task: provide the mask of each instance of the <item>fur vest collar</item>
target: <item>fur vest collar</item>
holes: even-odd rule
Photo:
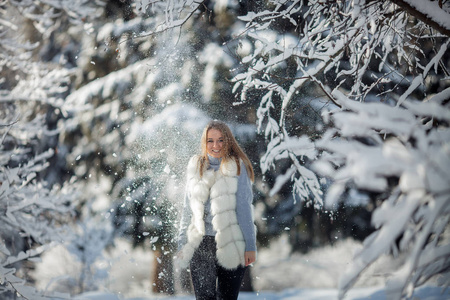
[[[230,269],[234,269],[241,265],[245,265],[244,255],[245,251],[245,243],[242,232],[238,223],[236,213],[236,195],[238,183],[237,172],[237,164],[233,161],[222,163],[218,172],[211,169],[202,171],[204,176],[200,177],[198,166],[199,156],[193,156],[188,164],[187,173],[187,191],[192,213],[191,222],[187,230],[187,234],[188,242],[182,249],[181,267],[187,267],[195,251],[198,247],[205,233],[204,214],[205,203],[210,197],[211,201],[211,212],[213,216],[212,224],[216,232],[215,240],[217,245],[216,256],[219,264],[225,268]]]

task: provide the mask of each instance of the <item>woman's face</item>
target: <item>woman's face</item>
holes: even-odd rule
[[[224,139],[222,134],[221,131],[220,131],[216,129],[212,128],[208,130],[207,135],[207,151],[209,155],[215,158],[219,158],[223,157],[223,151]]]

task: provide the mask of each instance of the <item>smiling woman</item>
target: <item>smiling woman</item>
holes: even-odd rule
[[[190,268],[191,275],[195,293],[197,299],[237,299],[241,283],[248,265],[256,261],[256,232],[253,217],[253,200],[252,185],[254,174],[250,161],[239,145],[226,124],[219,121],[211,121],[205,128],[201,139],[202,153],[191,158],[187,168],[187,179],[186,192],[180,228],[178,257],[182,268]]]

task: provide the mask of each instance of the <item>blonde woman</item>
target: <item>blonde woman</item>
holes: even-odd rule
[[[237,299],[240,287],[246,268],[256,260],[256,232],[253,217],[253,202],[252,183],[254,179],[254,173],[250,161],[239,145],[226,124],[220,121],[212,121],[205,127],[201,140],[202,155],[193,156],[188,163],[186,193],[180,227],[178,254],[181,266],[190,269],[196,299],[224,299],[228,300]]]

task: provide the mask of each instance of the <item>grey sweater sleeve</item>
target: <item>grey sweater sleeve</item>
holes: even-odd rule
[[[238,178],[238,186],[236,196],[236,210],[237,218],[238,222],[243,234],[246,246],[245,251],[256,251],[256,231],[255,226],[253,222],[253,205],[252,207],[253,198],[252,183],[248,175],[245,165],[241,162],[241,170],[240,174]]]
[[[185,194],[182,213],[179,230],[178,241],[178,251],[180,251],[183,246],[187,243],[187,229],[190,223],[192,212],[189,203],[189,199],[187,191]]]

